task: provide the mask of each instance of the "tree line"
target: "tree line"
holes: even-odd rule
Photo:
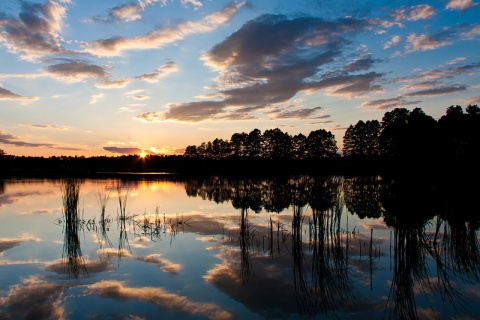
[[[422,108],[416,108],[411,111],[404,108],[397,108],[385,113],[381,121],[376,120],[360,121],[348,127],[343,138],[343,157],[339,152],[335,136],[330,132],[323,129],[314,130],[307,135],[300,133],[293,136],[277,128],[263,131],[255,129],[248,133],[234,133],[229,140],[217,138],[200,144],[187,146],[183,155],[150,155],[142,159],[137,155],[130,155],[106,157],[28,157],[10,156],[0,149],[0,175],[25,172],[48,172],[62,174],[66,172],[81,173],[114,172],[143,172],[147,171],[187,173],[266,173],[270,174],[291,173],[354,174],[369,174],[425,172],[436,173],[449,171],[455,175],[475,173],[479,174],[478,165],[480,158],[480,108],[476,105],[469,105],[465,110],[459,105],[447,107],[445,114],[437,120],[423,112]]]
[[[411,111],[404,108],[398,108],[385,113],[381,121],[376,120],[360,121],[348,127],[343,138],[343,153],[344,157],[355,156],[384,156],[404,158],[409,157],[421,157],[435,155],[440,151],[445,155],[469,156],[475,154],[479,145],[480,108],[476,105],[469,105],[464,113],[463,107],[457,105],[447,108],[446,113],[438,121],[423,112],[422,108],[416,108]],[[199,146],[191,145],[186,147],[184,156],[191,158],[214,159],[222,159],[234,157],[245,157],[271,159],[287,158],[292,159],[305,159],[339,157],[337,143],[332,133],[323,129],[312,131],[306,136],[301,133],[293,136],[277,128],[266,130],[262,134],[259,129],[255,129],[248,133],[234,133],[229,140],[216,138],[212,141],[202,142]]]
[[[212,141],[204,142],[198,146],[190,145],[186,147],[184,157],[197,158],[222,159],[231,157],[240,158],[246,157],[270,159],[283,159],[287,158],[294,159],[325,158],[336,156],[338,148],[333,134],[323,129],[313,131],[307,136],[300,134],[293,136],[277,128],[265,130],[263,135],[259,129],[255,129],[248,133],[234,133],[229,141],[217,138]]]

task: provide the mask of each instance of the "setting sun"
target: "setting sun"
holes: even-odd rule
[[[138,155],[142,158],[145,158],[147,155],[147,153],[143,152],[142,152]]]

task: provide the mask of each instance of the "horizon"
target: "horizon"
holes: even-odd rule
[[[441,117],[450,105],[480,105],[480,44],[479,3],[468,0],[430,1],[417,5],[396,1],[342,3],[335,1],[239,1],[161,0],[107,1],[50,0],[46,1],[14,1],[0,4],[0,58],[3,62],[0,71],[0,147],[7,155],[48,157],[57,156],[118,156],[128,154],[182,155],[185,147],[216,139],[229,139],[235,133],[277,128],[292,135],[324,129],[333,133],[340,151],[345,130],[359,121],[380,120],[385,113],[399,106],[411,110],[418,107],[435,119]]]

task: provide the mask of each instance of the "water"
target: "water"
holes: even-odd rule
[[[464,194],[453,195],[436,189],[387,182],[376,179],[353,179],[300,177],[268,180],[232,180],[215,177],[198,179],[146,178],[92,180],[11,179],[0,181],[0,319],[178,319],[294,319],[298,318],[337,319],[351,318],[362,319],[406,318],[435,319],[472,319],[480,316],[480,258],[478,209],[466,201]]]

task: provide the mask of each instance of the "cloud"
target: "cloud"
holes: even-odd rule
[[[136,300],[149,303],[155,305],[161,309],[176,309],[188,315],[201,315],[210,319],[232,319],[233,315],[228,311],[222,310],[219,306],[214,303],[200,302],[195,302],[190,300],[186,297],[171,293],[161,288],[155,287],[129,288],[122,283],[117,281],[101,281],[88,286],[84,294],[91,295],[96,295],[104,298],[115,299],[121,301]]]
[[[452,32],[448,30],[444,30],[434,35],[430,35],[426,34],[418,35],[414,33],[407,35],[407,42],[410,43],[405,46],[406,50],[410,52],[422,50],[420,51],[432,50],[437,49],[443,46],[450,45],[452,42],[451,38],[452,36]]]
[[[40,129],[45,129],[62,130],[66,130],[67,128],[63,126],[52,124],[48,125],[36,124],[25,124],[19,126],[31,127],[29,128]]]
[[[475,96],[471,97],[466,101],[466,105],[480,105],[480,96]]]
[[[120,107],[119,110],[119,112],[137,112],[141,109],[140,108],[144,106],[143,104],[131,104],[129,105],[124,107]]]
[[[193,6],[195,10],[204,5],[199,1],[197,0],[181,0],[182,5],[186,7]]]
[[[428,19],[435,14],[435,9],[429,5],[417,5],[419,6],[402,7],[393,11],[390,15],[393,20],[397,22],[405,21],[406,20],[411,21],[424,20]]]
[[[466,86],[464,85],[454,85],[448,86],[444,85],[446,86],[442,86],[424,90],[421,90],[405,94],[405,96],[437,96],[456,93],[466,91]]]
[[[101,93],[97,93],[92,95],[91,94],[89,104],[95,104],[98,100],[99,99],[103,98],[104,96],[105,95]]]
[[[116,22],[127,22],[139,20],[143,17],[141,14],[145,9],[149,5],[153,5],[154,3],[161,2],[163,3],[167,0],[139,0],[136,2],[131,2],[110,8],[106,16],[97,16],[90,19],[91,22],[103,22],[107,23]]]
[[[391,109],[399,107],[403,107],[420,103],[420,101],[406,101],[404,97],[398,96],[398,97],[387,99],[382,99],[369,101],[365,102],[360,105],[361,108],[368,108],[372,107],[376,110],[384,110]]]
[[[5,134],[4,131],[0,131],[0,144],[4,144],[13,145],[19,147],[45,147],[52,148],[56,145],[49,143],[31,143],[20,140],[17,136],[12,135],[8,134]]]
[[[28,96],[22,96],[4,88],[0,86],[0,100],[10,100],[23,102],[30,101],[38,100],[38,97]]]
[[[478,3],[473,3],[473,1],[471,0],[450,0],[447,4],[446,8],[452,10],[464,10],[478,6]]]
[[[383,75],[375,72],[369,72],[371,73],[356,75],[343,75],[335,77],[328,78],[320,81],[314,84],[312,84],[312,88],[316,89],[320,89],[329,90],[328,94],[333,96],[335,95],[346,96],[351,97],[361,95],[367,93],[378,91],[383,91],[380,85],[374,83],[380,80]]]
[[[232,3],[224,7],[221,11],[210,14],[198,21],[183,21],[171,26],[160,27],[155,30],[145,34],[131,38],[121,37],[117,37],[81,44],[85,51],[97,56],[119,56],[123,50],[131,50],[157,49],[165,45],[185,38],[186,36],[199,33],[207,33],[213,31],[219,26],[227,22],[246,2],[241,3]]]
[[[139,4],[135,3],[131,3],[127,4],[124,4],[120,6],[115,7],[110,10],[109,15],[110,18],[115,21],[133,21],[141,19],[141,15],[140,14],[142,10],[142,9]]]
[[[93,64],[80,60],[68,60],[64,62],[48,66],[43,69],[55,78],[64,79],[73,82],[78,82],[88,78],[101,79],[107,79],[108,75],[106,68],[98,65]]]
[[[460,62],[467,60],[465,57],[460,57],[456,58],[452,60],[447,62],[448,65],[455,65],[459,63]]]
[[[274,119],[318,119],[318,117],[312,117],[312,115],[319,111],[323,109],[322,107],[316,107],[310,109],[304,108],[296,110],[290,111],[281,110],[279,111],[276,110],[272,113],[274,113]]]
[[[462,32],[461,34],[462,36],[465,40],[472,39],[480,35],[480,25],[475,25],[471,26],[468,26],[467,30]]]
[[[461,66],[456,66],[443,69],[434,69],[426,71],[414,76],[410,77],[404,77],[396,78],[391,81],[395,82],[401,82],[424,81],[428,81],[440,79],[445,78],[450,78],[461,75],[466,74],[475,74],[480,68],[480,63],[474,63]]]
[[[135,78],[146,81],[152,83],[158,82],[158,80],[169,75],[170,74],[178,71],[177,64],[173,61],[168,61],[168,62],[161,66],[156,69],[156,72],[148,74],[144,74],[136,77]]]
[[[130,80],[123,79],[117,80],[105,79],[101,81],[96,83],[95,87],[97,88],[104,89],[108,89],[123,88],[127,86],[130,82]]]
[[[439,85],[439,82],[437,81],[424,81],[426,82],[414,83],[405,85],[400,88],[400,91],[407,91],[423,89],[430,89],[435,87]]]
[[[384,49],[390,49],[390,48],[398,46],[401,40],[401,37],[397,35],[398,36],[393,36],[390,41],[389,41],[384,45]]]
[[[159,122],[165,119],[162,112],[155,112],[151,111],[153,112],[148,112],[140,114],[134,117],[135,120],[137,120],[145,122]]]
[[[143,95],[135,95],[130,98],[132,98],[136,100],[145,100],[150,98],[149,96]]]
[[[210,119],[214,120],[237,119],[251,119],[255,116],[249,113],[275,104],[287,102],[301,91],[309,91],[326,90],[329,94],[353,97],[381,90],[381,86],[374,84],[384,75],[376,73],[358,73],[372,67],[376,61],[369,55],[362,55],[342,68],[338,68],[338,60],[344,60],[343,47],[351,42],[349,37],[360,32],[369,26],[368,20],[346,19],[331,21],[313,17],[289,18],[282,15],[263,15],[246,23],[237,31],[205,53],[202,57],[206,65],[219,72],[212,89],[221,100],[199,101],[180,103],[171,103],[166,106],[168,110],[161,112],[149,112],[138,115],[136,119],[149,122],[167,120],[175,120],[195,122]]]
[[[360,58],[355,60],[354,61],[349,63],[343,68],[343,72],[346,73],[354,72],[358,71],[367,70],[371,68],[374,64],[377,61],[371,57],[370,53],[369,55]]]
[[[18,147],[43,147],[62,150],[81,151],[86,151],[82,149],[74,147],[67,146],[63,146],[51,143],[32,143],[21,140],[16,136],[9,134],[5,134],[3,130],[2,132],[0,129],[0,144],[12,145]]]
[[[114,153],[130,155],[139,154],[143,152],[143,150],[136,147],[103,147],[104,150]]]
[[[37,4],[25,2],[21,2],[21,11],[17,18],[10,18],[0,17],[0,40],[9,51],[13,53],[19,53],[24,60],[34,61],[41,56],[55,54],[70,54],[75,52],[65,49],[62,45],[63,40],[60,35],[63,25],[63,21],[66,16],[66,7],[55,1],[48,1],[44,4]]]

